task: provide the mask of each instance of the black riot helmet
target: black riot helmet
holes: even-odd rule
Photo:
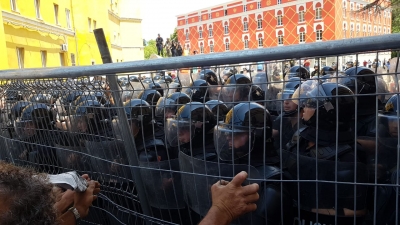
[[[96,101],[98,100],[96,96],[90,95],[82,95],[80,96],[75,100],[71,103],[71,105],[76,107],[77,106],[81,104],[83,102],[92,100],[90,101]]]
[[[172,83],[173,81],[172,77],[168,75],[165,75],[164,78],[165,83]]]
[[[219,158],[224,161],[231,161],[245,157],[253,151],[262,152],[265,146],[264,143],[271,140],[272,132],[272,124],[271,117],[267,109],[266,109],[257,103],[240,103],[230,110],[226,116],[224,123],[219,123],[214,129],[214,145],[217,151]]]
[[[31,104],[31,102],[27,101],[19,101],[15,103],[11,106],[10,115],[9,113],[9,118],[11,121],[15,121],[16,119],[21,117],[22,111],[25,107]]]
[[[310,77],[310,73],[309,72],[305,67],[299,66],[295,66],[291,67],[286,75],[288,78],[289,79],[293,77],[300,77],[302,79],[306,79]]]
[[[225,117],[229,111],[228,107],[227,106],[224,102],[217,100],[211,100],[205,103],[209,108],[210,108],[214,115],[216,119],[216,121],[224,121],[225,119]]]
[[[260,86],[256,85],[252,85],[251,88],[251,101],[253,101],[257,102],[261,104],[264,102],[265,98],[265,92]]]
[[[24,138],[33,136],[37,134],[40,134],[47,130],[53,130],[53,117],[52,113],[50,109],[46,104],[40,103],[32,103],[24,108],[21,113],[21,116],[14,121],[14,127],[17,134],[20,138]]]
[[[148,90],[144,90],[139,94],[138,98],[144,100],[150,104],[150,105],[155,106],[156,106],[158,100],[162,97],[160,93],[156,90],[152,89],[146,89]]]
[[[376,89],[377,85],[375,74],[373,71],[368,68],[364,67],[352,67],[345,71],[345,73],[349,77],[342,79],[338,79],[338,83],[342,84],[348,87],[356,94],[358,94],[357,99],[358,103],[357,108],[358,115],[364,115],[375,114],[376,108],[375,109],[376,95],[370,95],[376,93]],[[364,95],[366,96],[359,96]]]
[[[205,134],[212,130],[216,123],[214,115],[210,109],[204,104],[197,102],[191,102],[179,108],[175,118],[168,118],[165,127],[165,133],[170,144],[173,147],[190,143],[194,139],[202,141],[203,134]]]
[[[72,115],[69,116],[72,130],[78,132],[82,133],[95,134],[102,134],[110,130],[110,122],[112,119],[112,115],[110,114],[108,109],[101,105],[101,103],[96,100],[89,100],[81,102],[78,106],[76,106],[75,110]]]
[[[222,88],[222,98],[223,100],[228,106],[237,103],[241,101],[248,101],[252,83],[249,77],[245,75],[241,74],[237,74],[230,77],[229,77]]]
[[[29,97],[29,101],[33,103],[42,103],[47,104],[49,105],[54,103],[54,100],[52,96],[48,94],[45,94],[39,93],[37,94],[33,94]]]
[[[160,93],[161,97],[164,96],[164,91],[160,84],[158,83],[149,83],[148,85],[148,89],[152,89],[156,90]]]
[[[203,103],[209,100],[209,95],[208,90],[209,84],[204,80],[199,79],[192,82],[186,91],[186,93],[190,96],[192,101],[197,102],[201,102]]]
[[[208,84],[211,85],[218,85],[218,78],[216,74],[215,75],[214,71],[207,69],[200,71],[200,79],[207,81]]]
[[[187,94],[180,92],[176,92],[172,94],[171,94],[167,97],[163,97],[158,100],[155,112],[156,117],[163,118],[167,119],[170,118],[177,113],[177,111],[181,106],[186,104],[190,102],[190,98]]]
[[[304,93],[304,95],[300,95],[300,103],[303,108],[314,109],[312,116],[307,114],[313,111],[304,109],[303,118],[303,123],[308,126],[328,131],[336,131],[336,125],[338,125],[340,131],[348,131],[355,112],[355,100],[353,96],[354,94],[348,87],[339,84],[327,82],[328,83],[318,83],[310,90]]]
[[[336,71],[332,68],[333,67],[325,66],[321,68],[320,73],[321,77],[323,75],[330,75],[334,73]]]
[[[143,127],[149,125],[152,120],[152,112],[150,104],[144,100],[140,99],[134,99],[130,100],[124,104],[124,108],[127,115],[129,121],[133,121],[136,122],[139,127]]]

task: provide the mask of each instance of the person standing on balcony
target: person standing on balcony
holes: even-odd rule
[[[163,56],[163,39],[160,35],[159,33],[158,36],[156,39],[156,43],[157,51],[159,56]]]

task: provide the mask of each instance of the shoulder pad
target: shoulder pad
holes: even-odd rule
[[[258,172],[259,171],[261,176],[265,179],[269,179],[274,177],[283,173],[279,168],[272,166],[268,166],[267,165],[263,166],[257,167]]]
[[[300,127],[293,135],[291,141],[289,141],[286,145],[286,149],[289,150],[294,146],[296,146],[298,142],[300,142],[301,137],[300,134],[300,133],[304,131],[307,127]]]
[[[337,146],[333,146],[319,147],[315,146],[311,149],[310,150],[308,154],[311,157],[321,159],[330,159],[336,156],[336,154],[341,155],[347,152],[352,150],[352,147],[349,145],[339,145]]]

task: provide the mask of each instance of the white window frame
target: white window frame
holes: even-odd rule
[[[92,20],[89,16],[88,18],[88,28],[89,32],[92,32]]]
[[[189,32],[186,32],[185,35],[185,40],[188,41],[189,39]]]
[[[61,67],[66,66],[65,63],[65,54],[63,53],[59,53],[60,61],[60,65]],[[93,62],[92,63],[93,65]]]
[[[224,26],[224,32],[225,36],[227,34],[229,34],[229,24],[225,25]]]
[[[24,48],[21,48],[17,47],[16,49],[18,64],[19,69],[24,69]]]
[[[263,44],[263,38],[262,37],[258,37],[257,39],[258,43],[258,47],[260,48],[264,47]]]
[[[73,53],[71,53],[71,64],[72,66],[76,66],[76,61],[75,54]]]
[[[229,41],[224,43],[225,47],[225,51],[230,51],[230,42]]]
[[[316,15],[315,19],[318,20],[322,19],[322,7],[320,7],[316,8],[315,12],[316,10]]]
[[[283,45],[284,41],[283,43],[283,35],[278,35],[277,39],[278,37],[278,45]]]
[[[17,6],[17,0],[10,0],[10,6],[11,10],[17,12],[18,11]]]
[[[208,19],[212,19],[212,13],[208,13]]]
[[[264,19],[260,18],[258,19],[257,20],[257,29],[262,29],[263,28],[262,24],[262,20]]]
[[[47,51],[40,51],[41,55],[41,60],[42,66],[43,68],[47,67]]]
[[[278,15],[277,18],[277,26],[282,26],[283,24],[283,16],[282,15]]]
[[[258,1],[257,4],[257,9],[260,9],[261,7],[261,1]]]
[[[246,32],[249,30],[248,27],[248,21],[244,21],[243,24],[243,31]]]
[[[34,2],[36,17],[37,19],[41,19],[40,6],[40,0],[34,0]]]
[[[198,15],[198,20],[201,21],[202,21],[201,14],[199,17]]]
[[[244,49],[249,49],[249,42],[248,38],[246,39],[244,39]]]
[[[200,54],[204,54],[204,45],[200,45]]]
[[[203,33],[202,29],[199,29],[198,34],[199,32],[199,39],[203,39]]]
[[[188,19],[185,19],[185,24],[188,24]]]
[[[303,32],[299,32],[299,43],[305,43],[305,31]]]
[[[59,23],[59,6],[57,4],[53,4],[54,8],[55,23],[57,26]]]
[[[277,3],[278,5],[283,3],[282,2],[281,0],[277,0]]]
[[[299,11],[298,16],[299,14],[299,22],[298,20],[299,23],[304,22],[305,22],[305,14],[304,9],[303,11]]]
[[[212,27],[208,29],[208,35],[209,37],[213,37],[213,28]]]
[[[243,12],[247,12],[247,5],[243,5]]]
[[[70,10],[66,8],[65,10],[66,16],[66,21],[68,30],[69,29],[71,29],[71,25],[70,14]]]
[[[323,30],[321,29],[319,30],[317,30],[316,33],[316,41],[322,41],[323,39]]]
[[[210,53],[213,53],[214,51],[214,44],[212,44],[214,43],[210,44]]]

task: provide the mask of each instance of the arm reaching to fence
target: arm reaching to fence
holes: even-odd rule
[[[255,203],[259,198],[259,196],[257,192],[259,188],[259,184],[253,184],[245,186],[241,186],[247,177],[247,172],[241,172],[235,176],[231,182],[229,182],[222,180],[216,183],[211,187],[212,197],[212,206],[204,219],[200,223],[199,225],[222,224],[229,224],[235,219],[249,212],[254,211],[258,208]]]

